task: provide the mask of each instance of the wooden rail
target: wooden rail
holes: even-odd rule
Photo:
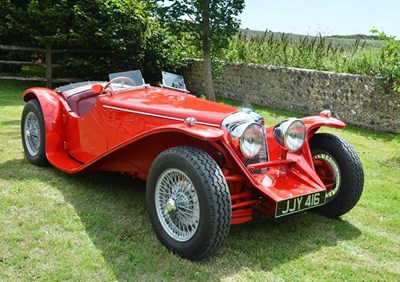
[[[33,77],[9,76],[0,76],[0,80],[12,80],[29,81],[33,81],[46,82],[46,87],[51,88],[53,83],[64,83],[80,81],[82,79],[76,78],[52,78],[52,69],[54,68],[63,67],[63,65],[57,64],[52,64],[52,54],[58,54],[62,53],[71,54],[109,54],[113,51],[103,50],[75,49],[52,49],[51,44],[46,44],[45,48],[28,47],[5,45],[0,44],[0,50],[17,51],[29,52],[34,53],[45,53],[45,62],[24,61],[8,60],[0,60],[0,64],[14,65],[18,65],[22,66],[27,65],[31,65],[40,66],[46,68],[46,72],[45,77],[31,76]]]

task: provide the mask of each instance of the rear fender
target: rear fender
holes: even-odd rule
[[[52,162],[52,156],[58,152],[63,151],[63,142],[62,117],[63,107],[60,101],[59,95],[54,91],[50,89],[38,87],[33,88],[26,89],[22,94],[22,96],[25,102],[26,102],[32,99],[36,99],[39,101],[42,111],[45,125],[46,137],[45,143],[46,145],[46,155],[51,164]]]

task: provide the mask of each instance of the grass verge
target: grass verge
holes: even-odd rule
[[[23,106],[20,94],[27,84],[0,81],[0,281],[168,281],[209,280],[236,281],[259,280],[276,281],[398,281],[400,277],[400,210],[399,204],[400,174],[400,136],[349,128],[342,130],[323,129],[339,135],[349,141],[359,153],[365,170],[365,184],[364,193],[358,205],[340,220],[332,220],[307,212],[276,220],[268,217],[260,217],[247,224],[232,227],[225,245],[209,261],[194,263],[177,257],[165,250],[156,238],[147,217],[145,203],[145,183],[136,181],[123,175],[107,173],[87,173],[71,176],[52,168],[37,168],[24,160],[20,135],[20,118]],[[267,124],[273,124],[294,113],[254,108],[265,116]]]

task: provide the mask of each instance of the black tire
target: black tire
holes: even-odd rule
[[[45,145],[45,128],[43,115],[39,101],[35,99],[31,99],[26,103],[22,113],[21,124],[21,137],[26,158],[33,164],[39,166],[48,166],[48,161],[46,156]]]
[[[229,189],[221,170],[215,161],[204,151],[190,147],[174,147],[163,152],[156,158],[151,167],[148,178],[146,190],[146,198],[148,213],[155,232],[158,238],[168,249],[184,258],[192,260],[200,260],[208,257],[216,251],[223,243],[229,233],[231,220],[231,203]]]
[[[321,133],[313,136],[310,141],[310,146],[316,172],[327,187],[327,195],[326,204],[312,210],[327,217],[337,218],[351,210],[356,205],[360,198],[363,190],[364,180],[364,175],[361,162],[356,152],[352,146],[342,139],[337,136],[331,134]]]

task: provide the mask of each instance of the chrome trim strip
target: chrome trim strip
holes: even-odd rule
[[[184,122],[186,120],[182,118],[180,118],[167,116],[149,113],[138,111],[127,109],[112,106],[104,105],[103,104],[103,108],[105,108],[115,110],[132,113],[148,116],[154,117],[167,119],[172,120],[180,121]],[[217,127],[219,128],[220,126],[216,124],[207,123],[198,121],[196,121],[196,124],[204,125],[208,126]]]
[[[204,125],[209,126],[220,128],[220,126],[216,124],[207,123],[203,122],[196,121],[196,124]]]

